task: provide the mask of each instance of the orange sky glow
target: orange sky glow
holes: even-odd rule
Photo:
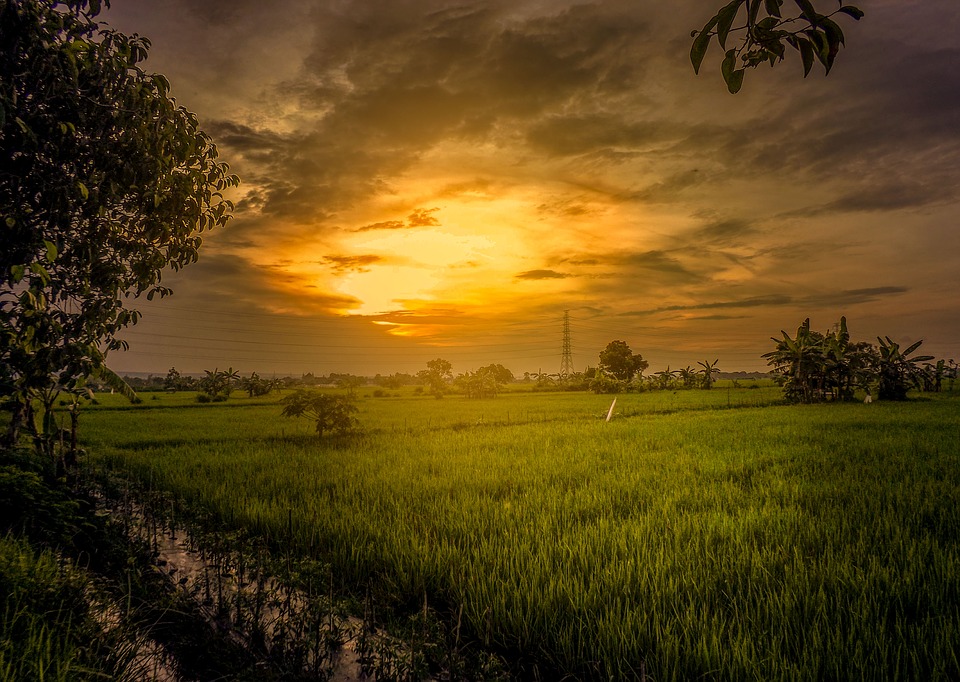
[[[517,373],[559,370],[563,313],[569,310],[576,368],[593,365],[606,342],[622,338],[656,370],[718,359],[722,370],[763,370],[771,337],[809,318],[824,331],[845,314],[854,338],[872,340],[881,333],[905,343],[924,338],[926,352],[945,358],[960,358],[960,231],[960,50],[956,46],[960,10],[952,0],[911,3],[865,0],[863,22],[844,24],[848,42],[829,78],[815,72],[803,80],[795,54],[776,68],[749,73],[739,95],[727,94],[712,51],[699,78],[688,64],[689,36],[717,8],[692,0],[657,6],[632,1],[459,3],[442,0],[340,3],[157,0],[116,0],[102,19],[120,30],[145,34],[154,42],[146,68],[167,74],[179,102],[195,112],[243,183],[236,194],[237,210],[229,227],[206,236],[199,263],[165,278],[175,296],[139,306],[145,318],[126,334],[132,350],[109,358],[119,372],[197,372],[217,366],[270,374],[415,372],[436,356],[448,358],[458,373],[497,361]]]

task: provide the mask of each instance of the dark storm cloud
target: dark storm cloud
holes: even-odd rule
[[[386,221],[366,225],[355,230],[355,232],[364,232],[382,230],[389,230],[410,229],[420,227],[440,226],[440,221],[432,214],[440,209],[438,208],[433,208],[429,209],[418,209],[409,215],[406,222],[400,220]]]
[[[223,313],[234,311],[245,313],[253,311],[284,309],[293,311],[340,310],[355,306],[359,302],[355,298],[340,294],[312,291],[307,300],[298,291],[304,287],[302,277],[287,273],[282,263],[258,264],[240,256],[218,253],[206,253],[202,259],[183,272],[188,278],[189,287],[180,283],[183,273],[174,273],[168,278],[175,292],[174,305],[192,304],[200,308],[209,307],[211,301],[217,301],[217,309]],[[183,296],[189,297],[184,302]]]
[[[551,125],[558,136],[577,120],[565,121],[553,113],[560,107],[624,92],[635,86],[638,68],[629,55],[644,31],[636,18],[602,5],[574,6],[550,16],[526,17],[512,15],[512,4],[491,2],[463,7],[445,7],[443,3],[401,2],[388,4],[346,3],[320,8],[315,13],[315,50],[306,57],[300,78],[277,87],[278,99],[321,114],[282,136],[271,136],[238,126],[221,125],[220,138],[225,149],[244,154],[257,163],[255,183],[262,185],[262,211],[271,214],[309,220],[318,207],[322,216],[389,189],[391,179],[417,161],[426,150],[449,138],[500,140],[535,126],[527,136],[546,153],[568,153],[561,147],[550,152]],[[623,131],[613,118],[595,115],[589,131],[570,144],[577,148],[640,144],[654,133],[636,125]],[[604,121],[610,125],[611,134],[603,134]]]
[[[604,212],[603,208],[591,204],[588,200],[583,197],[569,197],[542,203],[537,206],[537,212],[543,215],[552,216],[556,216],[564,218],[581,218],[587,216],[597,216]]]
[[[672,312],[713,310],[722,309],[759,309],[788,306],[806,307],[813,306],[848,306],[875,301],[887,296],[895,296],[908,292],[909,288],[894,286],[887,286],[859,289],[845,290],[800,296],[784,294],[773,294],[720,301],[715,301],[686,305],[673,305],[644,310],[637,310],[620,313],[624,316],[642,316]],[[695,317],[695,319],[735,319],[727,316]]]
[[[901,178],[900,182],[862,183],[856,189],[843,195],[819,208],[808,209],[805,215],[814,215],[821,213],[866,211],[887,211],[914,208],[951,202],[956,198],[958,190],[949,183],[956,182],[944,173],[939,178],[928,175],[922,183],[909,178]]]
[[[837,189],[838,198],[803,209],[812,213],[910,208],[955,201],[960,195],[960,138],[955,134],[960,127],[960,48],[928,44],[906,46],[895,37],[888,39],[882,32],[895,32],[897,28],[889,23],[902,18],[888,8],[875,14],[877,34],[849,49],[845,70],[826,78],[814,96],[803,99],[792,97],[797,105],[772,109],[748,127],[718,131],[704,128],[703,146],[715,149],[724,163],[745,173],[779,173],[802,180],[830,183]],[[915,23],[921,9],[903,9]]]
[[[716,301],[690,305],[682,305],[666,306],[649,310],[637,311],[629,311],[621,314],[627,316],[647,315],[666,312],[673,312],[693,310],[706,310],[736,308],[761,308],[771,306],[781,306],[791,304],[795,302],[791,296],[783,295],[766,295],[726,301]]]
[[[756,236],[759,232],[751,220],[739,219],[718,219],[710,221],[686,237],[694,243],[702,245],[707,244],[713,246],[723,246],[738,245]]]
[[[206,125],[207,130],[218,144],[226,146],[239,153],[263,161],[268,161],[273,154],[282,153],[289,147],[289,141],[279,134],[269,130],[257,129],[249,125],[229,120],[213,120]]]
[[[593,266],[602,264],[602,259],[591,257],[566,257],[561,259],[557,262],[573,265]]]
[[[705,173],[700,172],[698,168],[694,168],[668,174],[663,180],[651,183],[642,189],[632,192],[631,199],[645,203],[665,203],[674,202],[682,199],[689,194],[688,190],[702,186],[708,179]]]
[[[532,125],[527,133],[527,141],[533,149],[546,155],[565,156],[644,149],[662,141],[665,137],[662,124],[633,123],[621,116],[605,113],[550,116]]]
[[[366,225],[355,230],[357,232],[361,232],[381,230],[392,230],[405,229],[408,225],[403,221],[384,221]]]
[[[341,274],[349,271],[362,272],[369,272],[368,266],[384,261],[383,257],[371,254],[357,255],[347,256],[341,255],[325,256],[320,263],[330,266],[332,270]]]
[[[625,277],[647,277],[656,275],[660,281],[670,283],[686,282],[691,283],[701,281],[704,276],[690,270],[675,256],[663,251],[653,250],[613,256],[607,261],[613,266]]]
[[[605,284],[597,285],[606,290],[616,287],[622,287],[625,291],[635,290],[638,284],[637,280],[647,280],[652,283],[673,285],[692,284],[704,282],[707,278],[705,274],[698,272],[685,263],[685,254],[661,250],[646,250],[648,251],[576,254],[549,259],[549,264],[560,264],[583,268],[586,272],[583,279],[606,280]],[[536,270],[532,272],[555,272],[552,270]]]
[[[679,24],[700,22],[694,3],[678,4],[668,33],[658,33],[630,3],[603,2],[522,13],[523,5],[495,1],[463,5],[427,0],[386,3],[343,2],[313,9],[313,45],[297,78],[275,87],[273,98],[310,115],[281,135],[234,123],[214,123],[213,134],[227,152],[235,151],[254,163],[248,186],[258,187],[242,208],[316,224],[359,202],[392,190],[391,181],[439,143],[453,139],[492,142],[517,155],[522,143],[540,160],[580,158],[597,172],[643,159],[642,184],[623,193],[621,199],[652,204],[696,200],[697,189],[736,177],[780,176],[795,181],[832,183],[828,197],[803,209],[820,213],[907,208],[955,198],[960,186],[960,145],[952,131],[960,124],[960,49],[930,46],[899,50],[883,36],[848,48],[834,74],[797,96],[798,85],[788,69],[797,66],[794,54],[772,77],[751,73],[747,88],[755,88],[758,114],[745,125],[742,118],[727,123],[723,107],[710,117],[676,116],[647,91],[653,78],[670,79],[673,91],[708,89],[705,75],[693,82],[683,56],[686,40]],[[650,70],[665,48],[665,42],[681,50],[662,75]],[[566,199],[567,217],[587,214],[590,206]],[[877,22],[897,20],[897,9],[884,5],[875,13]],[[373,229],[397,229],[391,221]],[[732,98],[722,106],[737,109]],[[860,36],[858,24],[848,37]]]
[[[440,209],[437,208],[433,208],[429,209],[418,209],[408,217],[408,226],[411,227],[434,226],[439,226],[440,224],[436,217],[432,214]]]
[[[561,279],[571,277],[571,274],[561,273],[553,270],[545,269],[538,269],[520,273],[515,276],[516,279],[525,280],[536,280]]]
[[[906,287],[894,286],[878,287],[847,290],[807,296],[803,298],[803,303],[814,305],[822,305],[841,306],[852,305],[875,301],[885,297],[896,296],[907,293],[910,289]]]

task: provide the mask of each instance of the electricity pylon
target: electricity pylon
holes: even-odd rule
[[[563,381],[574,372],[574,367],[573,363],[570,324],[569,310],[566,310],[564,314],[561,367],[560,370],[560,377]]]

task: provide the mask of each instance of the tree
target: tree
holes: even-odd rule
[[[226,224],[232,205],[221,193],[240,182],[217,157],[216,149],[193,115],[168,96],[169,84],[163,76],[146,73],[139,65],[147,55],[149,40],[101,28],[94,20],[102,6],[100,0],[0,0],[0,230],[3,246],[0,259],[0,391],[12,409],[6,441],[16,442],[22,426],[32,429],[40,448],[52,454],[55,432],[51,411],[60,391],[81,394],[86,377],[102,366],[109,351],[127,347],[116,335],[140,317],[127,303],[128,298],[163,296],[171,292],[161,284],[161,272],[168,266],[175,270],[197,261],[202,231]]]
[[[856,7],[838,2],[835,10],[828,14],[819,14],[812,0],[794,0],[800,13],[786,16],[782,13],[783,0],[733,0],[722,7],[701,30],[690,32],[693,39],[690,55],[694,70],[698,74],[713,36],[724,52],[724,58],[721,63],[721,73],[730,93],[736,94],[741,88],[746,68],[754,68],[766,62],[773,66],[784,59],[787,46],[800,53],[805,78],[809,73],[815,60],[820,62],[828,74],[844,41],[843,31],[833,18],[841,14],[859,21],[865,14]],[[740,42],[738,47],[727,49],[727,39],[732,34],[739,34]],[[742,15],[742,24],[735,26],[736,20]],[[817,0],[819,5],[832,4]]]
[[[946,360],[940,359],[934,364],[928,363],[924,363],[922,376],[923,390],[933,392],[941,392],[943,379],[949,376],[949,372]]]
[[[281,384],[278,379],[268,380],[261,378],[257,372],[252,372],[251,377],[241,378],[237,383],[238,387],[247,392],[249,398],[260,397],[267,395]]]
[[[716,367],[720,359],[716,359],[712,362],[708,361],[699,361],[698,363],[703,369],[698,372],[702,375],[701,382],[702,388],[708,390],[712,388],[714,380],[714,375],[721,371]]]
[[[934,359],[934,356],[919,356],[909,357],[923,342],[918,341],[901,351],[899,345],[888,337],[882,338],[878,337],[879,347],[878,378],[878,398],[882,400],[902,401],[907,399],[907,393],[910,387],[920,387],[922,379],[923,371],[917,364]]]
[[[427,362],[428,371],[432,373],[436,376],[445,381],[449,380],[452,376],[452,364],[448,361],[441,358],[438,358]]]
[[[674,381],[677,375],[677,371],[672,371],[669,366],[664,370],[654,373],[654,386],[661,390],[666,390],[670,388],[674,385]]]
[[[589,387],[592,392],[599,394],[617,394],[623,392],[627,387],[627,383],[604,373],[599,372],[590,380]]]
[[[923,342],[918,341],[904,350],[888,337],[878,338],[879,348],[865,342],[851,342],[847,327],[846,320],[843,316],[833,330],[825,334],[811,330],[809,318],[799,327],[795,339],[783,331],[781,340],[774,338],[777,348],[763,356],[782,378],[785,398],[790,402],[812,403],[827,400],[853,400],[855,388],[867,389],[875,379],[878,384],[878,397],[882,400],[906,400],[908,389],[922,387],[927,373],[919,364],[931,360],[933,356],[910,356]]]
[[[515,377],[512,371],[501,364],[497,363],[494,363],[481,368],[477,371],[484,371],[492,375],[496,382],[501,385],[511,383],[515,381]]]
[[[599,355],[599,369],[611,375],[618,380],[625,382],[630,382],[636,373],[642,374],[650,364],[638,354],[633,354],[626,342],[619,340],[610,342]]]
[[[314,389],[299,389],[279,401],[283,404],[282,416],[297,417],[307,417],[314,420],[317,436],[322,438],[325,432],[332,432],[340,434],[348,433],[358,425],[358,420],[353,416],[358,410],[353,397],[341,395],[330,395]]]
[[[693,367],[689,365],[676,371],[676,376],[680,381],[682,388],[687,389],[694,388],[696,384],[700,383],[698,373]]]
[[[821,381],[824,351],[822,334],[811,330],[810,319],[806,318],[798,329],[795,337],[791,337],[786,331],[781,331],[782,339],[771,338],[777,344],[775,350],[763,355],[776,373],[783,378],[785,399],[789,402],[811,403],[822,399]]]
[[[853,400],[856,387],[867,388],[874,377],[877,357],[874,347],[867,342],[851,342],[845,316],[843,316],[832,332],[824,336],[823,371],[824,379],[821,383],[824,390],[829,392],[834,400]]]
[[[427,362],[427,369],[419,371],[416,377],[429,386],[432,394],[438,398],[442,397],[447,388],[447,383],[452,377],[452,365],[449,361],[439,358]]]
[[[338,375],[334,383],[337,387],[345,389],[352,395],[355,393],[356,389],[365,385],[367,381],[365,377],[348,374],[341,374],[343,375]]]
[[[457,377],[455,384],[464,391],[468,398],[477,398],[496,397],[504,384],[515,380],[512,372],[500,364],[492,364],[480,368],[474,372],[468,372]]]
[[[163,384],[166,391],[175,391],[180,390],[183,386],[183,378],[179,371],[175,367],[171,367],[164,379]]]
[[[200,392],[197,397],[198,401],[203,402],[221,402],[226,400],[232,392],[234,385],[240,381],[239,373],[231,367],[226,370],[222,371],[218,369],[211,371],[205,369],[205,376],[199,381],[198,385]]]

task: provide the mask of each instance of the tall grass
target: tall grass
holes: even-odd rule
[[[135,427],[119,428],[118,411],[86,414],[92,456],[101,464],[127,470],[208,510],[223,524],[247,529],[299,553],[322,557],[348,589],[376,589],[402,607],[430,601],[463,612],[464,631],[514,659],[521,675],[567,674],[592,679],[636,677],[643,671],[657,680],[722,679],[940,679],[960,677],[960,515],[956,503],[960,486],[960,404],[952,399],[896,404],[771,407],[762,390],[732,391],[728,406],[722,391],[620,397],[617,421],[603,423],[608,397],[564,394],[516,396],[494,401],[366,400],[366,436],[321,442],[277,420],[278,407],[136,411]]]
[[[0,540],[0,680],[6,682],[34,680],[73,682],[80,680],[135,679],[131,663],[136,652],[133,645],[117,637],[107,635],[91,608],[92,587],[89,578],[49,550],[37,553],[26,541],[3,536]]]

